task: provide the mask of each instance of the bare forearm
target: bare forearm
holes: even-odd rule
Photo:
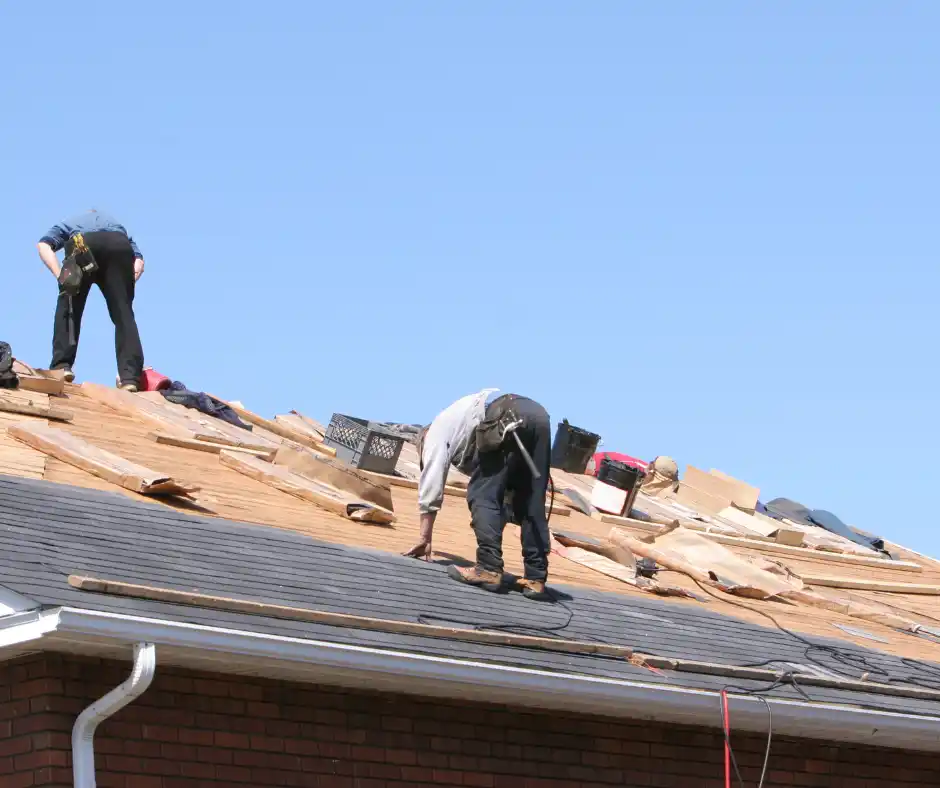
[[[54,277],[58,278],[61,267],[54,251],[48,244],[41,242],[37,244],[37,249],[41,260]]]
[[[434,525],[437,514],[437,512],[429,512],[421,514],[420,519],[420,538],[422,542],[430,543],[432,538]]]

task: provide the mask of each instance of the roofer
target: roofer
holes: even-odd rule
[[[114,326],[119,385],[123,389],[136,392],[143,369],[143,352],[133,309],[136,282],[144,272],[144,260],[139,248],[123,226],[108,214],[92,209],[53,226],[40,240],[37,246],[41,260],[60,283],[55,315],[51,369],[63,371],[66,382],[74,380],[73,366],[76,358],[83,310],[92,284],[97,284],[104,297]],[[76,247],[83,240],[94,264],[81,270],[74,263]],[[60,265],[55,253],[64,248],[66,259]]]
[[[502,535],[507,518],[521,525],[525,578],[519,582],[526,596],[535,599],[547,598],[545,590],[550,540],[545,510],[545,501],[550,469],[551,432],[549,415],[541,405],[530,399],[510,394],[496,397],[497,389],[485,389],[478,393],[461,398],[439,414],[419,438],[418,447],[421,471],[419,490],[420,541],[404,555],[430,560],[434,522],[443,502],[447,474],[451,464],[471,476],[466,496],[477,541],[476,565],[468,569],[450,565],[448,572],[453,579],[492,591],[500,591],[503,585]]]

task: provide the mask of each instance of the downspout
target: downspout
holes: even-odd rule
[[[134,645],[134,662],[131,677],[86,708],[77,718],[72,730],[72,751],[74,788],[96,788],[96,782],[94,752],[94,734],[99,724],[141,695],[150,686],[155,670],[156,655],[154,644],[142,642]]]

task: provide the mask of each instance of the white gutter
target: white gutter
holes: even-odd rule
[[[719,727],[717,693],[652,682],[606,678],[307,639],[61,607],[41,614],[44,619],[54,618],[44,648],[96,654],[128,643],[144,641],[160,644],[163,664],[229,673],[246,673],[274,678],[446,698],[456,698],[631,719]],[[940,752],[940,709],[932,716],[883,711],[838,704],[767,698],[773,707],[774,734],[936,752]],[[767,714],[762,702],[752,697],[732,693],[731,712],[734,729],[766,733]]]
[[[149,687],[155,671],[156,651],[153,643],[140,642],[135,645],[133,669],[131,675],[128,679],[82,711],[74,723],[72,734],[72,752],[74,788],[96,788],[94,748],[94,734],[99,724],[138,697]]]

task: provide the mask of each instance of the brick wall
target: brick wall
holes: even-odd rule
[[[373,788],[438,785],[475,786],[482,788],[560,788],[564,786],[659,786],[663,788],[722,788],[722,738],[716,731],[527,712],[494,706],[453,704],[261,680],[235,678],[160,668],[159,659],[155,681],[143,696],[102,725],[96,738],[99,788],[197,788],[219,786],[313,786],[317,788]],[[127,677],[129,665],[46,654],[0,665],[0,788],[71,786],[70,729],[78,712]],[[880,788],[940,785],[940,759],[930,755],[807,742],[778,737],[773,744],[767,788]],[[765,738],[733,733],[733,743],[747,786],[757,785]]]

